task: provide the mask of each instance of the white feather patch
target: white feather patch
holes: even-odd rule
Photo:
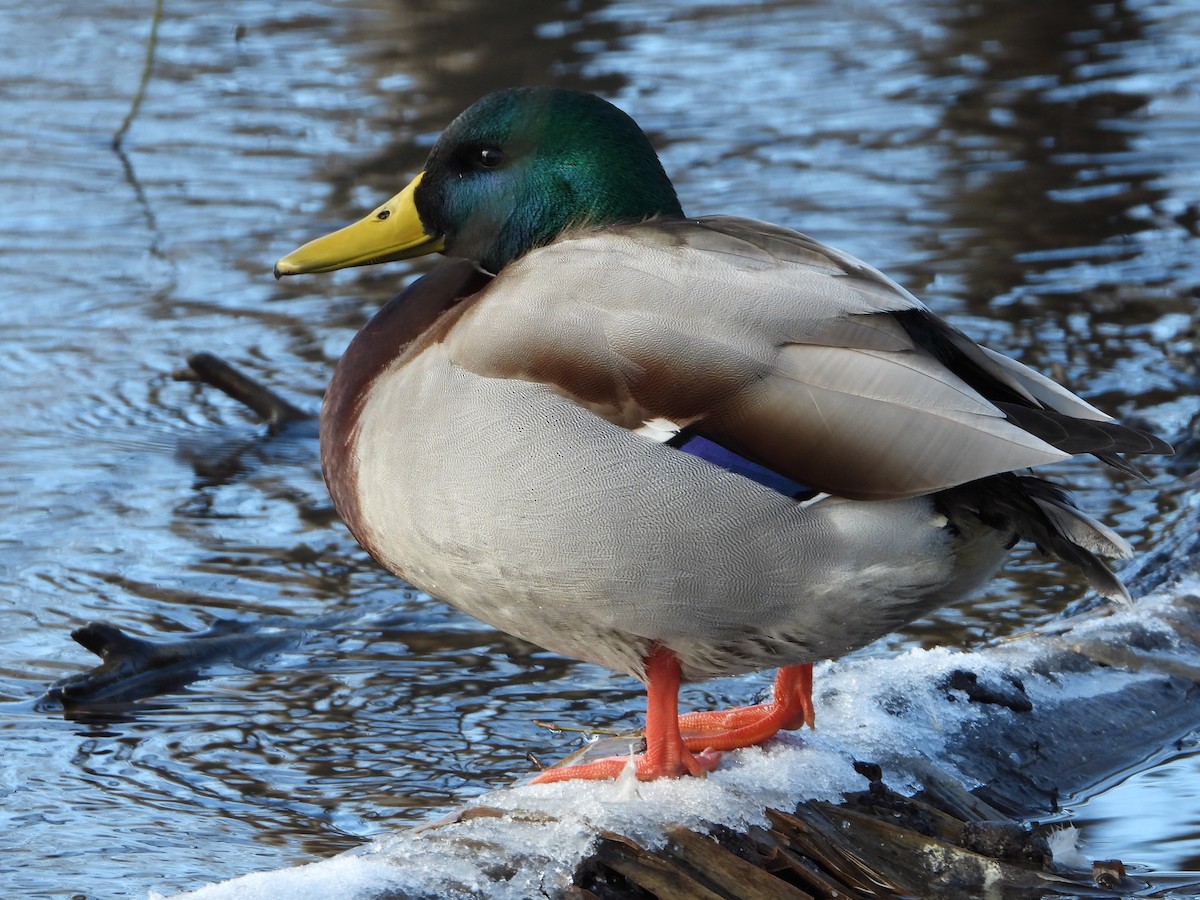
[[[799,502],[798,506],[802,508],[807,508],[831,497],[832,496],[828,493],[821,492],[806,500]]]
[[[684,426],[664,418],[654,418],[644,422],[642,426],[634,430],[634,433],[659,443],[667,443],[681,432]]]

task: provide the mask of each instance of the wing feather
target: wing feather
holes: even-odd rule
[[[1129,438],[1121,425],[1046,377],[979,345],[929,312],[916,298],[875,269],[804,235],[752,220],[717,217],[699,220],[672,220],[568,235],[506,267],[448,337],[455,362],[482,375],[544,382],[604,418],[635,430],[658,418],[680,424],[798,483],[850,498],[906,497],[939,490],[991,475],[1063,459],[1074,453],[1162,452],[1158,439]]]

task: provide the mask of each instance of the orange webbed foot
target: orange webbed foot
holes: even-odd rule
[[[681,666],[675,654],[664,646],[654,644],[644,660],[647,687],[646,748],[644,753],[634,757],[637,779],[645,781],[666,777],[675,778],[685,775],[702,776],[716,768],[721,754],[701,746],[695,754],[685,746],[679,730],[678,705],[678,692],[682,677]],[[533,783],[549,783],[567,780],[600,780],[617,778],[624,769],[628,760],[624,757],[612,757],[595,762],[549,770],[534,778]]]
[[[781,667],[776,678],[772,702],[718,711],[691,713],[678,718],[685,746],[691,751],[710,749],[723,751],[752,746],[765,742],[782,730],[794,730],[806,725],[813,728],[815,715],[812,699],[812,663]]]
[[[644,660],[648,693],[645,753],[633,757],[637,779],[647,781],[665,777],[703,776],[717,768],[722,751],[752,746],[765,742],[782,730],[794,730],[815,723],[812,696],[812,664],[787,666],[780,669],[775,682],[773,700],[768,703],[726,710],[678,715],[677,697],[682,674],[678,658],[665,647],[656,644]],[[621,775],[630,760],[626,757],[611,757],[594,762],[548,770],[533,779],[534,785],[570,780],[597,780],[614,779]]]
[[[531,784],[553,783],[570,780],[600,780],[615,779],[622,775],[632,758],[638,781],[649,781],[661,778],[676,778],[684,776],[705,776],[717,767],[721,753],[707,749],[694,754],[681,747],[682,751],[676,765],[650,759],[648,754],[638,754],[631,757],[609,757],[592,763],[549,769],[531,780]]]

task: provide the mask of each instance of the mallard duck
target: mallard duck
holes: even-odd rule
[[[1015,542],[1024,539],[1076,566],[1102,596],[1128,597],[1104,557],[1126,557],[1130,546],[1112,530],[1077,509],[1059,487],[1019,470],[1087,453],[1127,470],[1120,453],[1170,453],[1167,443],[1119,423],[1053,381],[965,336],[872,266],[795,231],[742,217],[686,217],[650,141],[630,117],[598,96],[554,88],[519,88],[489,94],[453,120],[409,186],[358,222],[303,246],[277,263],[276,277],[378,263],[438,252],[459,258],[418,280],[377,314],[349,345],[328,388],[321,420],[321,463],[337,510],[357,540],[385,567],[412,584],[503,631],[557,652],[626,673],[647,686],[646,750],[634,762],[638,779],[711,772],[724,752],[812,723],[812,662],[846,654],[977,588],[990,578]],[[773,699],[756,707],[678,715],[679,683],[777,667]],[[616,777],[628,760],[616,758],[543,772],[538,781]]]

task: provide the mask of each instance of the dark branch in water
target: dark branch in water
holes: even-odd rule
[[[43,700],[57,701],[67,710],[110,704],[120,704],[175,691],[205,676],[211,667],[222,665],[248,667],[269,654],[296,645],[304,634],[300,628],[264,631],[260,624],[223,621],[205,631],[176,640],[154,641],[130,636],[111,623],[93,622],[72,632],[72,639],[103,659],[102,664],[86,672],[59,680],[49,688]]]
[[[96,621],[72,632],[72,639],[102,658],[102,663],[89,671],[64,678],[50,686],[41,702],[60,703],[65,710],[76,711],[126,703],[173,692],[207,676],[213,667],[224,665],[250,667],[269,654],[297,645],[308,628],[328,627],[334,620],[325,619],[299,622],[289,621],[249,622],[222,621],[205,631],[167,640],[149,640],[129,635],[113,624]],[[189,369],[174,376],[180,380],[197,380],[217,388],[250,409],[267,423],[271,434],[277,434],[292,424],[312,421],[312,415],[211,353],[197,353],[188,358]]]
[[[210,353],[202,352],[189,356],[187,360],[189,369],[176,374],[177,380],[197,380],[216,388],[247,407],[261,418],[268,425],[270,433],[275,434],[295,422],[312,420],[312,414],[296,406],[271,389],[238,370],[222,359]]]

